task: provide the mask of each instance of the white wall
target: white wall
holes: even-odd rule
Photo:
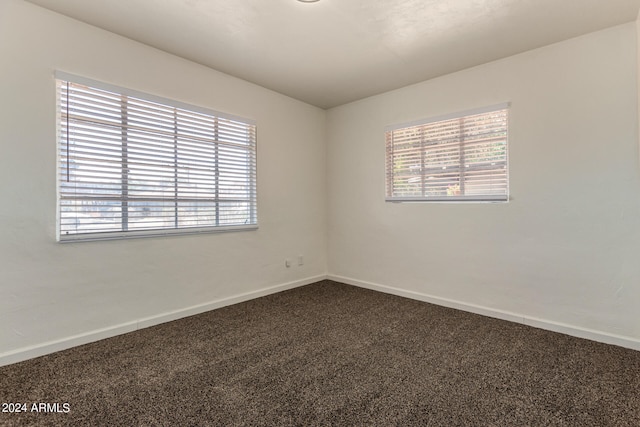
[[[327,111],[328,167],[328,259],[330,276],[352,283],[433,301],[563,331],[640,348],[640,173],[638,149],[637,70],[636,25],[630,23],[356,102]],[[384,202],[384,126],[498,103],[510,100],[510,174],[511,202],[504,204],[396,204]]]
[[[314,281],[327,273],[344,281],[520,321],[640,348],[640,322],[637,315],[640,293],[640,176],[637,121],[638,76],[636,23],[627,24],[325,111],[17,0],[0,1],[0,337],[0,365],[17,360],[258,295]],[[55,69],[257,120],[258,126],[259,231],[105,242],[55,243],[55,99],[53,73]],[[510,126],[510,176],[512,200],[507,204],[392,204],[384,202],[384,126],[507,101],[512,103]],[[284,268],[283,259],[305,255],[305,266]]]
[[[138,323],[142,319],[155,316],[165,319],[312,281],[326,274],[326,236],[325,111],[18,0],[0,1],[0,221],[0,364],[100,337],[94,332],[106,328],[103,336],[132,329],[154,321]],[[55,242],[56,177],[55,88],[53,73],[55,69],[256,120],[258,128],[258,197],[259,231],[102,242],[60,244]],[[305,265],[284,268],[284,257],[305,256]],[[163,317],[164,314],[207,303],[204,307]]]

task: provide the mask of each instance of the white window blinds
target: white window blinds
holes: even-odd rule
[[[249,121],[160,98],[56,72],[58,95],[58,219],[60,240],[116,238],[184,232],[218,231],[256,227],[256,126]]]
[[[469,112],[460,113],[415,123],[389,127],[386,132],[386,195],[388,201],[508,201],[508,173],[507,148],[508,103]]]

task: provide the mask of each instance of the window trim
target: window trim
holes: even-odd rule
[[[405,196],[391,196],[387,195],[388,181],[387,183],[388,171],[388,155],[385,147],[385,202],[397,203],[412,202],[420,203],[424,202],[431,203],[464,203],[468,202],[479,203],[508,203],[510,199],[509,170],[509,129],[510,113],[507,116],[507,148],[505,162],[507,169],[506,195],[457,196],[433,196],[429,197],[417,196],[403,197]],[[487,113],[500,110],[510,110],[511,102],[501,103],[445,114],[424,119],[420,119],[396,124],[388,125],[384,127],[385,139],[388,133],[396,130],[426,125],[433,123],[457,119],[465,117]]]
[[[162,228],[143,230],[94,232],[63,235],[61,231],[61,193],[60,152],[63,141],[60,137],[62,129],[59,93],[56,88],[56,241],[60,243],[146,238],[181,235],[191,235],[209,233],[219,233],[257,230],[259,226],[257,212],[258,199],[257,190],[258,185],[257,168],[257,139],[254,140],[254,158],[255,166],[249,171],[249,175],[252,179],[254,197],[252,210],[255,223],[247,224],[220,226],[208,226],[176,228]],[[137,98],[154,103],[207,115],[220,119],[240,122],[248,126],[256,126],[256,120],[221,112],[214,110],[127,88],[68,73],[60,70],[54,70],[54,81],[60,80],[120,94],[128,97]]]

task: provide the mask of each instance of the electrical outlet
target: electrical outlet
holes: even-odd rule
[[[298,255],[298,266],[300,266],[304,265],[304,259],[303,255]]]
[[[285,259],[285,267],[290,268],[291,266],[291,260],[289,259]]]

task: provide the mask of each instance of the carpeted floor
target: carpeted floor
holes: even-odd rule
[[[640,426],[640,352],[602,344],[332,282],[325,281],[20,363],[0,368],[0,402],[37,403],[68,403],[68,413],[0,413],[0,425],[235,426],[327,425],[338,426]]]

